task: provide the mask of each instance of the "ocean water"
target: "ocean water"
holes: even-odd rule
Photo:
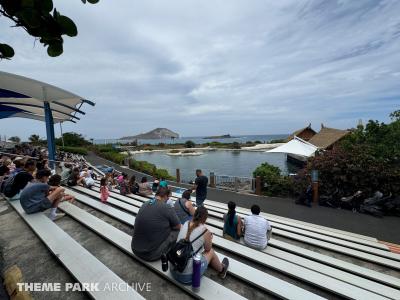
[[[281,153],[254,152],[242,151],[214,150],[216,151],[204,151],[204,154],[199,156],[170,156],[163,152],[153,152],[134,154],[133,157],[137,160],[143,160],[154,164],[159,168],[167,169],[171,175],[175,176],[177,167],[181,173],[181,179],[185,182],[195,179],[195,169],[202,169],[203,173],[209,176],[210,172],[214,172],[217,175],[223,175],[243,177],[252,177],[252,172],[260,165],[265,162],[279,167],[284,174],[296,172],[296,168],[286,162],[286,155]]]
[[[139,139],[138,142],[140,144],[151,144],[153,145],[161,143],[170,144],[180,143],[184,143],[189,140],[193,141],[197,144],[204,144],[204,143],[216,141],[216,142],[227,143],[237,142],[241,143],[252,142],[256,141],[267,142],[274,139],[279,139],[284,138],[288,136],[288,134],[271,134],[269,135],[241,135],[233,136],[232,138],[220,139],[205,139],[202,136],[198,137],[183,137],[176,139]],[[95,139],[94,142],[96,144],[107,144],[128,143],[134,141],[134,140],[105,139]]]

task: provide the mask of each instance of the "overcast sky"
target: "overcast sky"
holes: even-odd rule
[[[95,108],[84,106],[87,113],[78,124],[65,123],[63,131],[76,131],[90,138],[110,138],[130,135],[161,127],[172,129],[182,136],[197,136],[229,133],[234,134],[254,134],[287,133],[311,123],[318,130],[321,122],[330,127],[345,128],[354,127],[359,119],[388,121],[388,113],[400,107],[400,1],[396,0],[347,0],[328,1],[272,0],[176,0],[141,1],[125,0],[101,0],[97,5],[83,5],[80,0],[57,0],[54,5],[60,12],[72,18],[78,26],[79,34],[74,38],[65,37],[64,54],[56,59],[48,57],[44,48],[21,29],[11,28],[8,20],[0,18],[0,40],[14,46],[17,55],[10,61],[0,61],[0,69],[53,84],[96,102]],[[45,126],[42,122],[19,119],[0,120],[0,134],[18,135],[24,138],[35,132],[45,136]]]

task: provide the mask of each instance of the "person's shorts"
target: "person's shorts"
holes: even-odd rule
[[[183,274],[171,268],[171,273],[174,279],[184,284],[191,284],[192,282],[192,274]],[[203,254],[201,260],[201,265],[200,272],[201,276],[204,274],[207,269],[208,265],[208,262],[205,256]]]
[[[9,201],[13,201],[21,199],[20,198],[20,192],[18,193],[12,197],[8,198]]]
[[[52,207],[52,203],[46,198],[40,202],[26,209],[25,208],[25,212],[28,214],[31,214],[44,211]]]

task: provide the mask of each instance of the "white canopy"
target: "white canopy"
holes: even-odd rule
[[[41,120],[45,120],[44,111],[44,103],[49,102],[55,124],[59,122],[79,120],[75,113],[86,114],[80,108],[84,102],[94,106],[93,102],[83,99],[82,97],[46,83],[17,75],[0,71],[0,118],[16,117],[20,117]]]
[[[268,151],[266,152],[284,153],[302,156],[303,157],[309,157],[314,155],[314,154],[318,149],[319,148],[295,136],[292,140],[287,143],[283,145]]]

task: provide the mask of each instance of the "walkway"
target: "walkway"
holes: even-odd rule
[[[400,217],[390,217],[378,218],[364,214],[354,213],[350,211],[316,206],[310,208],[294,204],[294,200],[285,198],[257,196],[209,188],[207,198],[216,201],[227,203],[232,200],[239,206],[249,208],[254,204],[258,204],[261,207],[262,211],[290,218],[321,225],[370,236],[375,237],[380,240],[400,244],[400,237],[398,229],[400,227]],[[134,170],[123,168],[116,164],[90,153],[86,158],[92,165],[109,165],[120,171],[126,172],[129,176],[134,175],[140,180],[143,174]],[[173,185],[184,187],[189,185],[173,183]]]

